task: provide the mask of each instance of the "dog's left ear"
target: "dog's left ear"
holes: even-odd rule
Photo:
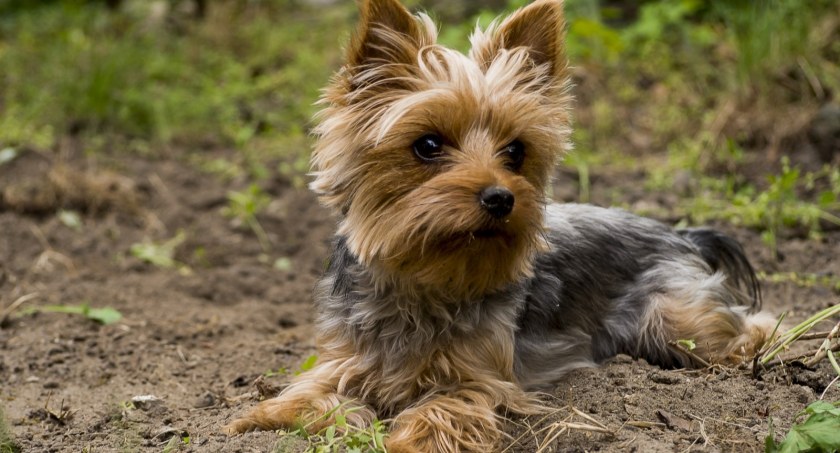
[[[564,45],[565,25],[562,0],[537,0],[537,1],[515,12],[492,31],[489,41],[481,42],[474,37],[471,57],[485,68],[489,66],[500,50],[507,49],[526,48],[530,58],[535,65],[548,65],[551,76],[560,79],[565,78],[567,63]]]
[[[416,61],[418,49],[434,42],[434,36],[430,36],[423,23],[396,0],[360,0],[360,21],[347,53],[347,65],[351,71],[392,64],[412,64]]]

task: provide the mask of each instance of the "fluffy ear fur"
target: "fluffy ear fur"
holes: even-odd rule
[[[350,71],[356,73],[382,65],[397,64],[411,64],[415,62],[420,48],[434,43],[435,35],[429,36],[426,25],[408,11],[396,0],[362,0],[360,7],[360,18],[358,28],[349,46],[347,56],[347,66]]]
[[[477,32],[473,37],[472,58],[486,69],[501,50],[514,50],[518,48],[525,48],[532,62],[537,66],[548,65],[550,74],[557,80],[566,79],[567,62],[564,47],[565,23],[562,0],[537,0],[537,1],[515,12],[499,25],[493,26],[483,36]]]

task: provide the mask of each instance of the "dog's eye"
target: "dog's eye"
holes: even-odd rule
[[[415,155],[423,161],[426,162],[435,162],[444,156],[443,147],[443,141],[440,136],[433,134],[427,134],[415,141],[412,146]]]
[[[504,147],[500,152],[503,158],[507,159],[506,166],[513,171],[519,170],[524,162],[525,156],[525,146],[520,140],[515,140]]]

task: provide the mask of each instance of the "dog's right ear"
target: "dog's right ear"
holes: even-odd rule
[[[473,36],[473,47],[470,52],[471,56],[485,69],[490,65],[502,49],[511,50],[519,48],[526,49],[530,60],[537,66],[545,66],[552,77],[562,83],[568,76],[568,67],[564,48],[565,22],[562,0],[538,0],[516,11],[497,26],[492,26],[488,38],[483,40],[481,34]]]
[[[420,48],[434,42],[434,36],[429,36],[426,26],[396,0],[362,0],[360,4],[360,20],[358,28],[348,48],[347,59],[348,68],[353,72],[358,72],[384,65],[397,64],[411,64],[415,62]]]

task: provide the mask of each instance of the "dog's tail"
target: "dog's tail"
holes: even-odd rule
[[[727,280],[734,290],[743,294],[745,299],[744,305],[750,305],[750,312],[757,312],[761,309],[762,301],[760,286],[756,274],[741,245],[734,239],[712,229],[705,228],[678,229],[679,234],[686,238],[696,246],[704,260],[710,265],[713,270],[722,272],[727,276]]]

